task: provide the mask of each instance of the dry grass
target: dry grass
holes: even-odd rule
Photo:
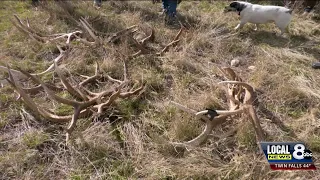
[[[214,108],[227,109],[226,97],[216,84],[220,81],[217,66],[229,66],[232,59],[237,57],[242,63],[233,69],[245,80],[259,90],[259,101],[258,114],[263,128],[269,135],[268,139],[273,141],[300,140],[305,141],[314,154],[316,166],[320,167],[318,160],[320,153],[320,115],[319,108],[320,100],[319,71],[311,68],[311,63],[320,60],[320,39],[317,22],[295,15],[287,38],[276,37],[272,32],[277,31],[272,24],[262,25],[256,33],[251,25],[246,25],[241,34],[230,36],[238,20],[237,14],[223,15],[224,2],[182,2],[178,8],[189,29],[183,33],[177,46],[168,50],[163,56],[143,55],[127,61],[128,73],[132,79],[147,81],[147,88],[139,98],[121,101],[117,106],[105,112],[108,116],[111,112],[124,118],[120,121],[112,122],[107,116],[96,121],[91,118],[80,120],[75,131],[75,141],[73,146],[64,146],[64,126],[34,119],[32,113],[20,102],[15,100],[15,95],[10,87],[0,88],[0,179],[315,179],[320,178],[319,171],[311,172],[307,171],[291,172],[271,171],[264,156],[259,154],[251,123],[245,118],[236,118],[223,124],[215,129],[205,145],[180,154],[167,145],[167,141],[183,141],[193,139],[202,129],[202,123],[168,105],[171,99],[194,109]],[[45,25],[49,14],[41,8],[37,11],[26,2],[11,3],[7,1],[0,4],[0,62],[19,66],[30,72],[42,72],[48,65],[48,61],[57,56],[54,45],[38,43],[24,35],[13,27],[9,19],[15,13],[24,19],[28,17],[32,26],[45,34],[71,31],[78,28],[73,22],[59,17],[50,25]],[[95,29],[104,33],[113,33],[137,23],[150,24],[155,30],[155,41],[149,45],[152,50],[159,50],[173,39],[178,30],[165,28],[159,15],[161,8],[160,4],[153,5],[149,2],[104,2],[102,8],[97,11],[92,6],[92,2],[73,3],[76,9],[74,19],[87,15],[92,18],[100,14],[101,18],[93,23]],[[73,43],[70,55],[63,62],[63,66],[73,74],[93,74],[94,61],[99,61],[103,70],[116,78],[122,78],[122,60],[126,59],[125,55],[133,54],[136,50],[125,41],[121,41],[119,45],[91,48],[79,43]],[[60,113],[67,113],[71,109],[47,103],[48,107],[54,108]],[[42,93],[35,101],[46,103]],[[274,114],[271,117],[262,106]],[[44,78],[52,80],[52,73]],[[255,66],[254,70],[247,69],[250,66]]]

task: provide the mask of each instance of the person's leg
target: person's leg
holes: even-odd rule
[[[164,10],[167,10],[169,5],[168,2],[168,0],[162,0],[162,6]]]
[[[94,5],[98,6],[99,8],[101,6],[102,2],[102,0],[94,0]]]
[[[162,0],[163,14],[167,15],[169,6],[169,2],[168,1],[170,0]]]
[[[176,12],[177,4],[177,0],[168,0],[168,3],[169,7],[168,7],[166,15],[167,16],[166,20],[167,18],[166,23],[169,25],[174,25],[176,20],[175,17],[176,19]]]
[[[169,5],[168,10],[168,14],[170,17],[174,17],[176,15],[177,1],[178,0],[168,0],[169,2],[168,3]]]
[[[39,0],[32,0],[32,4],[33,6],[37,6],[39,4]]]

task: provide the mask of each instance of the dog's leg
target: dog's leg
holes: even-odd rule
[[[258,24],[255,24],[254,32],[255,31],[259,30],[258,29]]]
[[[278,27],[280,30],[281,31],[280,36],[283,36],[286,31],[286,28],[288,27],[284,26],[278,26]]]
[[[241,29],[246,23],[246,21],[242,21],[233,29],[236,30]]]
[[[274,23],[276,24],[276,25],[280,30],[281,31],[280,36],[283,36],[286,31],[288,32],[288,28],[289,22],[290,21],[286,20],[285,21],[281,19],[280,19]]]
[[[280,29],[281,31],[280,36],[284,36],[283,35],[285,31],[286,30]]]

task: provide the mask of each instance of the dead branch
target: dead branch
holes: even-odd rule
[[[128,83],[126,72],[126,67],[124,64],[124,80],[117,80],[115,88],[108,88],[98,93],[94,93],[87,90],[85,91],[91,95],[88,95],[82,92],[79,87],[86,89],[84,86],[88,84],[97,78],[102,76],[100,72],[98,63],[96,64],[96,68],[95,75],[88,77],[84,80],[78,85],[72,85],[63,74],[57,64],[58,63],[54,63],[54,67],[55,71],[58,75],[63,85],[69,94],[77,99],[77,100],[66,99],[56,95],[52,87],[49,86],[37,77],[37,75],[33,75],[19,68],[16,70],[32,80],[35,83],[40,84],[32,90],[26,89],[28,88],[23,88],[17,80],[13,78],[12,71],[9,67],[7,67],[9,75],[9,77],[7,80],[15,90],[19,93],[22,98],[23,102],[36,114],[38,118],[42,117],[50,121],[62,123],[69,122],[69,126],[67,128],[66,141],[68,142],[70,135],[76,127],[76,123],[79,118],[87,117],[91,115],[98,115],[102,113],[108,107],[118,99],[121,98],[127,98],[138,94],[144,89],[144,84],[138,88],[134,90],[126,90],[125,88]],[[28,94],[36,89],[40,88],[41,86],[50,99],[57,102],[68,105],[73,107],[74,111],[72,115],[64,116],[57,115],[43,108],[36,104]]]
[[[257,143],[264,140],[264,135],[263,130],[260,125],[260,122],[258,118],[254,106],[253,108],[253,103],[255,99],[254,91],[253,87],[246,83],[239,81],[234,80],[241,80],[231,68],[223,68],[219,70],[221,70],[226,77],[228,74],[231,81],[224,81],[217,84],[228,84],[228,89],[227,94],[232,98],[229,98],[229,110],[211,110],[209,109],[202,111],[197,112],[197,111],[190,109],[180,104],[175,102],[170,102],[174,105],[181,110],[186,112],[194,116],[198,119],[202,120],[206,123],[206,127],[200,135],[193,139],[187,142],[179,143],[172,143],[176,146],[181,147],[193,146],[198,146],[206,140],[209,135],[212,131],[214,127],[225,122],[228,117],[234,115],[239,115],[243,114],[248,116],[254,128],[256,133]],[[238,98],[239,91],[244,91],[245,95],[242,99]],[[232,85],[238,85],[236,86],[230,86]]]

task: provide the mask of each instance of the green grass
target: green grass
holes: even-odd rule
[[[32,149],[41,144],[45,141],[49,139],[49,138],[48,134],[42,132],[36,131],[30,131],[26,133],[22,136],[22,138],[23,144],[27,146],[27,147]]]

